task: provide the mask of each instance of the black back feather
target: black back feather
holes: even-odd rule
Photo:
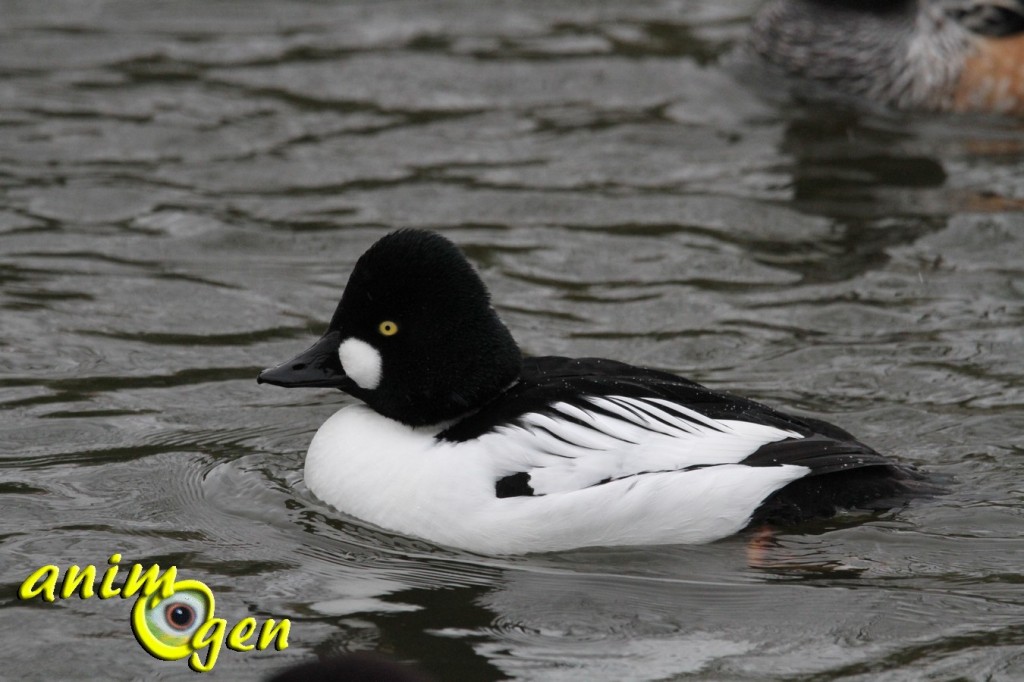
[[[636,398],[659,398],[688,407],[713,419],[730,419],[754,422],[809,435],[819,432],[817,427],[825,426],[836,435],[852,439],[845,431],[820,422],[794,417],[747,399],[709,389],[697,383],[665,372],[638,367],[607,359],[547,356],[524,359],[519,381],[480,409],[442,432],[438,437],[443,440],[459,442],[474,439],[502,425],[516,424],[518,419],[528,413],[551,414],[553,404],[562,402],[600,413],[586,398],[592,397],[617,396]]]

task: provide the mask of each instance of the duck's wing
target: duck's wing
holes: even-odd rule
[[[722,474],[734,475],[737,467],[756,469],[785,467],[788,473],[759,511],[761,520],[827,515],[839,507],[859,506],[882,497],[899,497],[899,486],[880,482],[906,478],[892,462],[837,427],[822,422],[797,418],[745,399],[718,392],[669,374],[598,359],[535,358],[528,361],[521,381],[498,400],[443,432],[439,437],[451,441],[477,440],[496,464],[495,493],[498,497],[534,496],[568,492],[652,474],[702,472],[701,480],[706,482],[709,467],[723,467]],[[801,479],[817,479],[821,485],[806,486],[790,497],[784,491]],[[845,481],[859,481],[854,490],[843,491]],[[815,497],[815,490],[824,485],[830,490]]]
[[[1024,0],[943,0],[946,13],[972,32],[989,37],[1004,37],[1024,32]]]
[[[553,414],[556,404],[568,404],[589,409],[591,398],[609,396],[648,401],[659,400],[669,404],[682,406],[711,420],[734,420],[769,426],[806,435],[821,433],[840,440],[854,439],[849,433],[827,423],[788,415],[751,400],[707,388],[697,383],[672,374],[600,358],[571,358],[548,356],[524,359],[520,380],[497,398],[478,411],[450,427],[440,437],[445,440],[464,441],[476,438],[499,427],[515,423],[527,414]]]

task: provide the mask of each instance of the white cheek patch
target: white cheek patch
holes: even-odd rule
[[[382,362],[380,353],[371,345],[361,340],[354,338],[349,338],[341,343],[338,350],[339,358],[343,369],[348,376],[360,387],[367,390],[373,390],[379,385],[382,371]]]

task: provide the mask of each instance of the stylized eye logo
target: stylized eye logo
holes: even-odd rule
[[[20,601],[40,597],[51,604],[59,597],[66,600],[74,594],[85,600],[94,596],[102,599],[138,597],[131,612],[131,626],[136,639],[147,652],[160,660],[171,661],[188,657],[188,666],[196,672],[212,671],[223,648],[238,652],[263,651],[272,646],[279,652],[287,648],[291,624],[288,619],[276,620],[270,617],[261,625],[251,616],[243,618],[230,628],[226,620],[214,616],[215,604],[213,594],[207,585],[197,580],[176,580],[177,566],[171,566],[163,572],[156,563],[144,570],[141,564],[132,565],[122,587],[114,587],[114,582],[122,555],[114,552],[97,590],[96,567],[72,565],[65,572],[62,582],[58,565],[48,564],[34,571],[22,582],[17,593]],[[206,649],[206,658],[201,657]]]
[[[172,629],[181,632],[187,632],[196,621],[196,610],[195,606],[187,602],[178,600],[169,604],[165,608],[163,621]]]
[[[138,599],[132,611],[133,629],[141,645],[152,654],[164,660],[176,660],[191,654],[194,650],[191,640],[197,629],[214,615],[214,595],[204,583],[194,580],[175,581],[173,594],[164,599],[158,592]]]
[[[387,320],[380,323],[378,330],[381,335],[388,337],[395,335],[398,331],[398,327],[396,323],[389,320]]]

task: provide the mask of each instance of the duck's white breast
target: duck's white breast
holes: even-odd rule
[[[545,454],[531,448],[525,429],[508,426],[469,442],[457,443],[436,440],[437,428],[412,428],[386,418],[359,404],[341,409],[320,427],[309,448],[305,468],[306,484],[315,495],[344,512],[389,529],[443,544],[481,553],[494,554],[560,550],[586,546],[709,542],[741,530],[764,497],[808,472],[801,466],[750,467],[736,464],[721,464],[691,471],[644,473],[597,485],[543,495],[497,498],[494,483],[501,477],[535,468]]]

